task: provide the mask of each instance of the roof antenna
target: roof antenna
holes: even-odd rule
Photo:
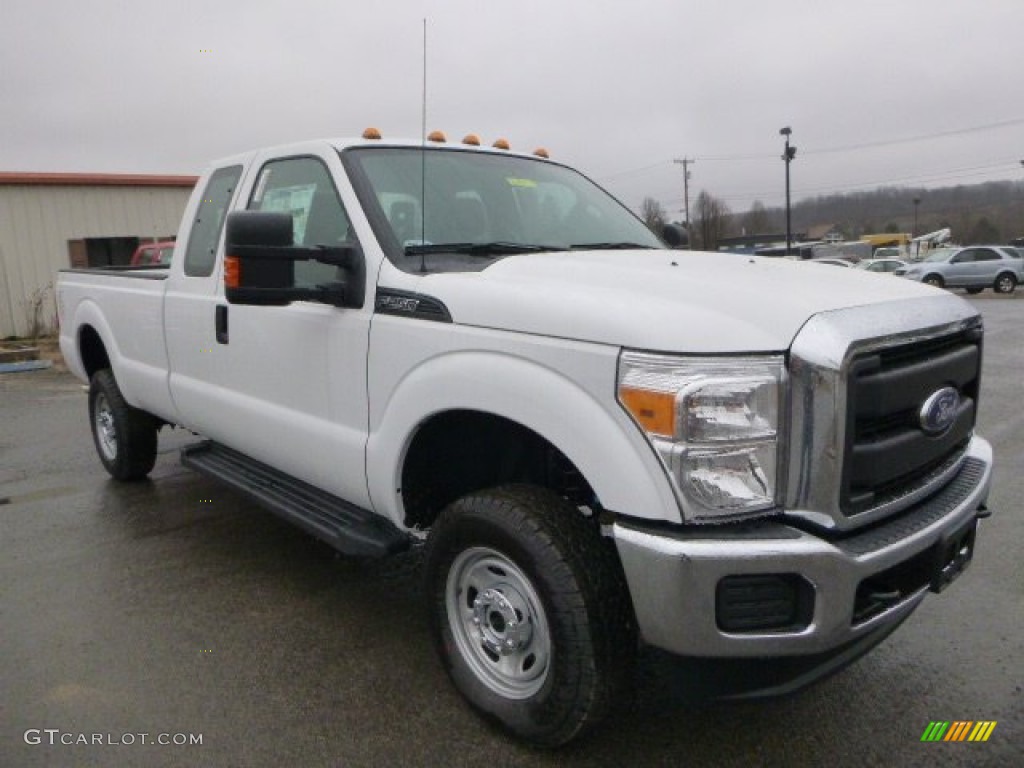
[[[421,206],[420,273],[426,273],[425,258],[425,246],[426,242],[425,233],[426,198],[426,162],[427,120],[427,19],[423,18],[423,69],[421,123]]]

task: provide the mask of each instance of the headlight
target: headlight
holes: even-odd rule
[[[618,400],[646,434],[672,478],[687,518],[706,521],[738,517],[772,508],[777,502],[778,446],[784,363],[781,355],[738,358],[685,358],[626,351],[619,357]]]

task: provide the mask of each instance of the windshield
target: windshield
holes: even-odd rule
[[[497,259],[516,254],[588,248],[665,248],[659,239],[625,207],[578,172],[550,162],[517,156],[453,149],[381,146],[353,148],[341,154],[361,201],[389,258],[402,269],[419,272],[422,264],[427,271],[481,269]]]
[[[943,262],[948,261],[957,249],[947,248],[942,248],[934,251],[923,260],[927,262]]]

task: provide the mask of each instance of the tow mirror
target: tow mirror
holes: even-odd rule
[[[663,240],[674,249],[685,248],[689,243],[689,238],[687,230],[683,227],[677,224],[668,223],[664,225],[662,233]]]
[[[312,301],[353,308],[363,307],[365,293],[365,260],[359,247],[354,244],[309,247],[293,245],[293,217],[288,213],[249,211],[237,211],[229,214],[226,221],[226,238],[224,268],[225,295],[228,303],[273,306],[283,306],[295,301]],[[344,280],[313,286],[295,286],[295,263],[299,261],[314,261],[339,267],[345,276]]]

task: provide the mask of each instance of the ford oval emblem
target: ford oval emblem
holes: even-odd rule
[[[955,423],[960,402],[959,392],[954,387],[945,387],[936,391],[928,397],[922,406],[919,414],[920,424],[924,432],[931,435],[937,435],[945,432]]]

